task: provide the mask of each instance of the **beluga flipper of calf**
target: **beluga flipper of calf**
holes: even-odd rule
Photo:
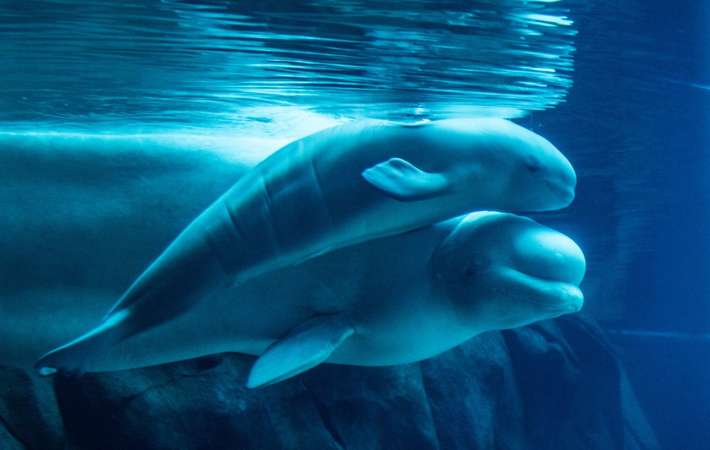
[[[252,169],[200,215],[166,249],[125,292],[98,327],[41,357],[36,366],[40,374],[50,374],[58,370],[82,370],[82,361],[96,352],[109,351],[114,344],[186,313],[197,302],[223,286],[243,282],[261,274],[301,262],[328,251],[408,231],[474,210],[543,211],[563,208],[573,200],[577,177],[570,163],[549,141],[530,131],[504,119],[445,119],[413,126],[381,121],[354,122],[326,130],[286,145]]]

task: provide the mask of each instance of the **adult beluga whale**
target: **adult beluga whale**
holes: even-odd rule
[[[259,355],[246,382],[252,388],[283,380],[324,362],[371,366],[407,363],[431,357],[486,331],[516,327],[580,310],[584,298],[578,287],[585,273],[585,259],[579,247],[568,237],[527,218],[507,213],[477,212],[408,233],[372,241],[331,252],[300,264],[258,276],[242,284],[223,289],[194,307],[190,312],[170,322],[125,339],[105,352],[85,357],[81,371],[102,371],[126,369],[186,359],[221,352],[236,352]],[[44,358],[41,363],[61,368],[61,352]]]
[[[372,121],[352,123],[320,132],[286,146],[256,166],[190,224],[128,289],[98,327],[52,352],[52,360],[60,362],[63,368],[82,367],[84,359],[103,351],[126,338],[174,319],[221,286],[243,282],[258,275],[306,260],[323,253],[369,240],[411,230],[476,209],[540,211],[562,208],[572,202],[576,180],[573,168],[564,156],[544,138],[508,121],[497,119],[451,119],[412,126]],[[53,373],[53,365],[41,363],[42,372]]]

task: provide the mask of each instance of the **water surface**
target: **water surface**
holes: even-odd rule
[[[415,0],[405,3],[372,0],[322,1],[133,0],[128,2],[63,0],[41,0],[29,2],[5,2],[0,8],[0,50],[4,58],[0,100],[0,122],[21,129],[113,131],[228,128],[283,135],[300,121],[364,116],[406,120],[476,114],[516,117],[561,103],[572,83],[575,25],[564,2],[546,0],[462,1]]]

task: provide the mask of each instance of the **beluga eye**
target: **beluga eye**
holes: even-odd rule
[[[539,172],[542,168],[542,166],[540,162],[537,158],[530,158],[525,161],[525,166],[527,170],[531,173],[535,173]]]

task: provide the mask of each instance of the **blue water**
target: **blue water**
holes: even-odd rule
[[[563,211],[538,216],[539,220],[575,238],[587,255],[588,273],[584,283],[585,311],[606,329],[628,371],[641,404],[664,449],[706,449],[710,440],[710,269],[710,90],[710,3],[703,1],[582,0],[430,1],[395,2],[377,1],[305,1],[135,0],[130,2],[42,0],[0,2],[0,145],[18,152],[11,139],[109,139],[130,147],[131,142],[157,142],[172,149],[193,146],[237,158],[257,159],[291,140],[347,120],[368,117],[408,121],[475,115],[509,117],[556,143],[574,165],[579,179],[574,205]],[[90,156],[99,158],[104,146]]]

